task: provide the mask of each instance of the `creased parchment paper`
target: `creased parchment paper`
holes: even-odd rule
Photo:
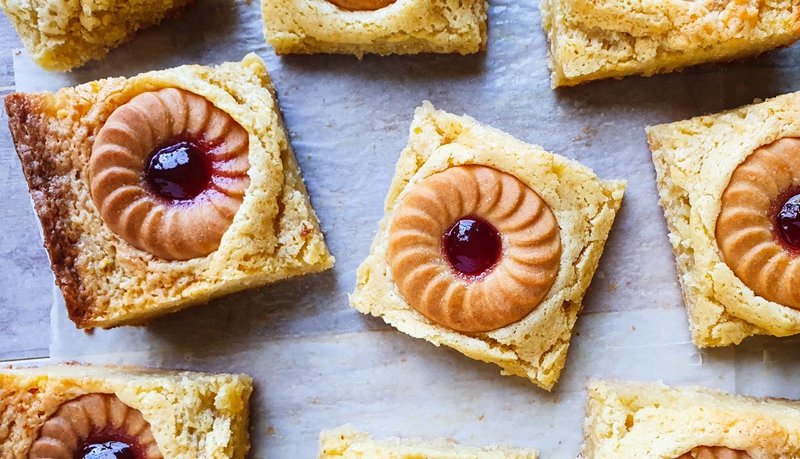
[[[580,449],[585,385],[590,377],[660,380],[673,384],[700,384],[748,394],[800,398],[798,339],[753,339],[738,347],[700,352],[691,344],[661,210],[657,205],[654,174],[645,140],[643,126],[735,107],[762,98],[799,89],[800,48],[794,47],[738,64],[702,67],[667,76],[598,82],[560,92],[549,89],[545,42],[535,1],[497,0],[491,4],[489,51],[475,56],[368,57],[361,61],[348,56],[276,57],[262,39],[259,3],[200,0],[181,18],[144,33],[103,60],[70,74],[50,74],[36,67],[22,51],[14,59],[18,91],[51,90],[107,76],[127,75],[187,63],[212,64],[241,58],[252,50],[264,57],[275,82],[291,136],[311,197],[337,261],[335,270],[241,293],[155,321],[148,327],[82,333],[69,322],[59,296],[53,305],[52,360],[135,364],[203,370],[245,372],[256,378],[251,433],[254,458],[314,458],[319,430],[349,422],[378,436],[451,437],[470,444],[504,443],[540,449],[543,457],[574,458]],[[355,284],[355,269],[368,252],[396,160],[405,143],[414,108],[427,98],[441,109],[465,114],[592,167],[600,177],[629,179],[625,200],[580,318],[565,371],[554,393],[546,393],[520,378],[500,377],[498,368],[406,336],[349,308],[347,298]]]

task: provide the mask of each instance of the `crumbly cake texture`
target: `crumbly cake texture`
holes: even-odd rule
[[[175,17],[194,0],[141,0],[133,2],[106,0],[94,0],[90,2],[78,2],[63,0],[0,0],[0,5],[8,17],[34,61],[47,70],[67,71],[85,64],[90,60],[101,59],[112,49],[131,39],[137,31],[158,24],[166,18]]]
[[[0,370],[0,458],[24,458],[46,420],[57,411],[61,404],[86,394],[97,393],[114,394],[125,404],[140,411],[148,423],[164,458],[189,458],[232,459],[245,458],[249,449],[248,426],[248,407],[252,386],[250,376],[234,374],[213,374],[125,367],[106,367],[75,365],[60,365],[48,367]]]
[[[660,202],[665,214],[684,299],[687,309],[694,343],[701,347],[736,345],[748,336],[759,334],[785,336],[800,333],[800,311],[767,300],[758,296],[740,280],[722,259],[715,237],[715,229],[721,206],[721,197],[735,169],[756,149],[782,138],[800,137],[800,93],[792,93],[727,112],[647,128],[647,134],[655,165]]]
[[[67,305],[70,318],[81,328],[104,327],[133,324],[232,292],[295,276],[325,270],[333,265],[285,131],[267,70],[260,58],[251,53],[240,63],[227,63],[216,67],[188,66],[142,74],[129,79],[115,78],[97,81],[53,93],[13,94],[5,99],[13,137],[42,227],[52,266]],[[94,137],[113,110],[139,93],[171,86],[201,95],[232,116],[249,133],[249,185],[243,201],[217,250],[206,256],[185,261],[166,261],[129,245],[105,225],[91,198],[87,168]]]
[[[491,446],[485,447],[463,446],[452,440],[444,439],[429,440],[394,438],[390,438],[383,440],[374,440],[369,434],[358,431],[350,425],[345,425],[338,428],[321,432],[320,437],[320,448],[319,459],[342,458],[346,459],[367,458],[396,459],[416,459],[420,458],[435,459],[537,459],[538,451],[534,449],[521,449],[504,446]]]
[[[548,390],[556,383],[565,361],[573,327],[582,305],[582,299],[597,266],[606,240],[621,202],[625,186],[625,181],[602,181],[589,169],[576,162],[545,151],[540,147],[522,142],[503,132],[483,125],[468,117],[458,116],[434,109],[430,103],[426,102],[417,110],[411,126],[409,143],[400,156],[385,204],[385,213],[369,254],[358,270],[356,288],[349,301],[359,311],[379,317],[406,334],[455,349],[471,358],[500,365],[503,374],[521,376]],[[395,210],[411,187],[423,179],[448,167],[468,164],[485,165],[513,175],[541,196],[555,215],[560,229],[562,249],[558,275],[550,291],[534,311],[516,323],[489,332],[464,335],[431,322],[407,304],[394,283],[387,260],[388,232]]]
[[[485,48],[487,39],[487,15],[488,3],[484,0],[466,0],[455,2],[448,0],[399,0],[388,6],[372,11],[347,11],[326,0],[262,0],[262,7],[266,39],[278,54],[305,54],[322,53],[353,54],[360,57],[366,54],[381,54],[454,53],[466,54],[477,53]]]
[[[584,424],[585,441],[581,458],[590,459],[606,459],[626,457],[674,459],[698,446],[720,446],[747,452],[753,458],[790,458],[800,456],[800,402],[774,399],[756,399],[699,387],[672,388],[655,383],[591,381],[589,388],[587,403],[587,417]]]
[[[793,0],[764,1],[712,0],[691,1],[679,0],[541,0],[540,5],[543,25],[549,42],[549,52],[553,87],[570,86],[592,80],[637,74],[648,76],[706,62],[734,60],[759,54],[774,48],[791,44],[800,38],[800,4]]]

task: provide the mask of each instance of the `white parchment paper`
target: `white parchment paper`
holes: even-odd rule
[[[731,108],[762,98],[799,89],[800,48],[794,47],[738,64],[698,67],[675,75],[598,82],[556,92],[549,88],[545,40],[536,3],[531,0],[492,0],[489,51],[475,56],[368,57],[361,61],[348,56],[312,56],[276,57],[262,39],[259,3],[200,0],[180,19],[145,32],[101,61],[69,74],[52,74],[39,69],[23,51],[15,55],[16,84],[19,91],[51,90],[107,76],[126,75],[188,63],[210,64],[239,59],[250,51],[259,52],[271,71],[306,183],[338,265],[331,271],[238,294],[155,321],[148,328],[125,328],[86,334],[73,328],[59,299],[54,304],[51,359],[251,373],[256,381],[251,434],[254,458],[314,458],[319,430],[349,422],[378,436],[451,437],[470,444],[504,443],[541,449],[543,457],[573,458],[580,450],[585,384],[592,377],[665,381],[674,384],[700,384],[748,394],[800,398],[798,339],[752,339],[737,348],[698,351],[691,343],[644,135],[643,126]],[[349,308],[346,295],[354,288],[356,267],[366,255],[382,212],[382,204],[415,107],[426,98],[442,109],[465,114],[592,167],[603,178],[627,178],[630,186],[581,315],[563,377],[553,393],[546,393],[520,378],[500,376],[498,368],[406,336]]]

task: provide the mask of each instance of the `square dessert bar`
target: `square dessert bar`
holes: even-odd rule
[[[476,53],[485,48],[487,39],[487,13],[488,3],[484,0],[465,0],[457,2],[446,0],[262,0],[262,5],[266,39],[278,54],[303,54],[324,53],[353,54],[360,57],[366,54],[382,54],[453,53],[467,54]]]
[[[139,0],[134,2],[103,0],[96,0],[89,2],[73,2],[62,0],[0,0],[0,5],[8,17],[34,61],[47,70],[66,71],[81,66],[91,60],[104,58],[110,50],[131,39],[137,31],[160,23],[163,19],[176,16],[194,0]]]
[[[543,24],[549,43],[549,52],[553,87],[570,86],[592,80],[637,74],[648,76],[706,62],[729,61],[755,55],[777,47],[789,45],[800,38],[800,6],[796,1],[784,0],[772,2],[765,1],[705,0],[697,1],[675,0],[541,0],[540,6]]]
[[[694,343],[701,347],[737,344],[749,336],[759,334],[785,336],[800,333],[800,314],[796,291],[796,253],[778,232],[772,221],[789,193],[800,181],[800,171],[794,170],[795,158],[789,157],[800,152],[800,93],[793,93],[727,112],[646,128],[656,172],[660,203],[664,211],[676,260],[678,275],[688,313]]]
[[[252,386],[250,376],[234,374],[213,374],[128,367],[114,367],[71,365],[59,365],[46,367],[0,370],[0,458],[135,457],[145,459],[178,458],[244,459],[249,449],[248,426],[248,407]]]
[[[394,438],[382,440],[374,440],[369,434],[358,431],[348,424],[338,428],[321,432],[320,437],[320,448],[319,459],[348,458],[413,459],[421,458],[438,459],[537,459],[538,451],[534,449],[521,449],[503,446],[474,447],[461,445],[452,440],[446,439],[427,440]]]
[[[699,387],[670,388],[661,384],[649,383],[592,381],[589,388],[587,403],[587,416],[584,426],[585,441],[581,457],[589,459],[634,458],[672,459],[717,458],[742,459],[759,458],[791,458],[800,456],[800,402],[774,399],[756,399]]]
[[[285,131],[269,76],[262,60],[252,53],[238,63],[228,63],[215,67],[190,66],[92,82],[53,93],[13,94],[5,98],[10,127],[41,225],[56,280],[64,296],[70,317],[80,328],[105,327],[133,324],[232,292],[330,268],[334,261],[326,246]]]
[[[437,110],[428,102],[416,110],[407,147],[401,153],[385,204],[385,213],[367,258],[358,269],[356,288],[350,299],[355,309],[381,318],[406,334],[455,349],[474,359],[498,364],[504,373],[521,376],[548,390],[554,386],[564,365],[573,327],[623,196],[625,181],[602,181],[588,168],[472,120]]]

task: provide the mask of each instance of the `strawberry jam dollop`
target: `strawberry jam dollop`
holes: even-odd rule
[[[212,170],[207,157],[206,149],[202,142],[181,140],[170,144],[154,152],[147,162],[144,174],[149,190],[164,199],[176,201],[192,199],[207,189],[210,183]]]
[[[477,217],[464,217],[455,222],[443,236],[443,251],[451,267],[461,274],[472,277],[480,276],[491,270],[500,261],[502,250],[502,244],[499,232],[489,223]]]
[[[782,199],[783,203],[777,210],[774,229],[777,234],[779,241],[787,248],[794,252],[800,252],[800,190],[794,189],[784,195]]]
[[[75,459],[139,459],[136,454],[134,448],[128,443],[117,441],[108,441],[100,443],[94,443],[86,444],[79,452]]]
[[[112,428],[104,428],[103,430],[91,432],[78,446],[75,451],[74,459],[144,459],[148,457],[146,453],[145,448],[141,445],[136,436],[131,435],[125,431]]]

